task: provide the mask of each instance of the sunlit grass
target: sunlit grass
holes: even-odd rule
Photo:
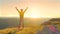
[[[8,28],[1,30],[0,29],[0,34],[6,34],[13,33],[15,30],[15,34],[35,34],[37,29],[37,27],[33,28],[34,27],[25,27],[23,30],[19,31],[18,32],[17,28]]]

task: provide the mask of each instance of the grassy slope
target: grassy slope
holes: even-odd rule
[[[35,33],[38,28],[34,27],[25,27],[23,30],[19,31],[17,31],[17,28],[8,28],[1,30],[0,29],[0,34],[4,34],[13,33],[15,32],[15,34],[35,34]]]

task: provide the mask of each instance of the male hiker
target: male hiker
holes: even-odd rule
[[[22,30],[20,29],[21,27],[24,28],[24,22],[23,24],[24,20],[24,14],[28,8],[24,9],[26,10],[20,9],[21,10],[17,9],[17,7],[15,7],[19,14],[20,18],[19,25],[18,26],[18,30]]]

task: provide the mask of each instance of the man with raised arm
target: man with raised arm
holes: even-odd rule
[[[18,26],[18,30],[22,30],[20,29],[21,27],[24,28],[24,22],[23,24],[24,20],[24,14],[28,8],[24,9],[26,10],[20,9],[21,10],[17,9],[17,7],[15,7],[19,14],[20,18],[19,25]]]

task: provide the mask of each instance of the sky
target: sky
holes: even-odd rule
[[[31,17],[36,18],[37,17],[38,18],[42,17],[47,18],[60,18],[60,0],[0,0],[0,17],[19,17],[19,14],[15,8],[16,6],[20,11],[21,8],[26,9],[24,8],[28,7],[28,10],[26,11],[24,16],[26,17],[30,17],[33,18]]]

